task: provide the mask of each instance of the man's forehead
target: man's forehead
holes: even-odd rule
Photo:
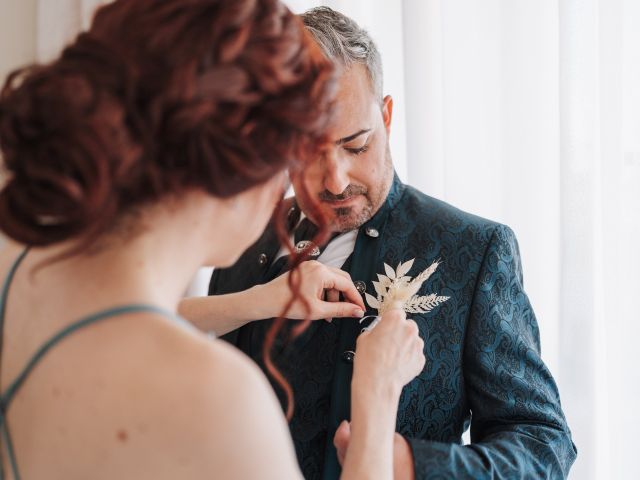
[[[330,137],[337,143],[344,143],[353,139],[348,138],[364,131],[372,130],[377,103],[371,87],[366,68],[360,64],[356,64],[342,72],[338,80],[338,90],[336,99],[334,119],[330,127]]]
[[[362,98],[368,97],[375,98],[374,94],[366,67],[363,64],[355,63],[350,66],[343,67],[339,70],[338,83],[338,97],[345,96],[351,96],[352,98],[354,92],[358,92]]]

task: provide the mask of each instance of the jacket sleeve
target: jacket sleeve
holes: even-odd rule
[[[523,287],[522,273],[518,247],[514,234],[507,226],[496,226],[491,237],[479,272],[467,326],[464,348],[464,375],[471,413],[471,445],[451,444],[408,438],[413,454],[416,479],[553,479],[566,478],[577,453],[561,407],[557,385],[540,357],[539,333],[536,319]]]

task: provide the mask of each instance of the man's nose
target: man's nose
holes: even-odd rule
[[[325,189],[335,195],[342,194],[349,184],[348,167],[348,162],[344,159],[339,158],[339,156],[334,153],[330,153],[325,156],[325,160],[324,185]]]

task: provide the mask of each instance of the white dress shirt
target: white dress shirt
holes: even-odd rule
[[[316,260],[325,265],[332,267],[341,268],[344,263],[354,250],[356,240],[358,233],[358,228],[350,231],[342,233],[331,240],[322,253]],[[281,257],[288,254],[288,250],[282,246],[274,260],[275,261]],[[290,238],[292,243],[294,242],[293,235]],[[300,221],[305,217],[302,213]]]

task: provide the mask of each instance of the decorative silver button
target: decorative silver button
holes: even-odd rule
[[[364,294],[366,291],[366,283],[360,280],[356,280],[354,283],[355,287],[360,294]]]
[[[378,238],[379,236],[379,231],[376,229],[371,227],[367,227],[365,230],[365,234],[370,237],[374,238]]]
[[[342,353],[342,358],[345,362],[350,364],[353,363],[355,355],[355,352],[351,351],[346,351]]]
[[[296,253],[301,253],[309,248],[308,255],[315,257],[320,255],[320,249],[312,242],[308,240],[302,240],[297,243],[295,247]]]
[[[266,254],[265,253],[261,253],[258,258],[258,261],[260,265],[265,265],[267,262],[268,258]]]

